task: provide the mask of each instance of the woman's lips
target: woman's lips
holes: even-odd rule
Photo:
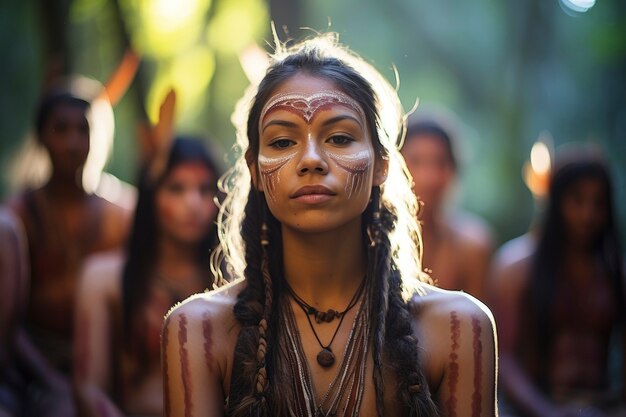
[[[329,200],[336,194],[328,188],[324,186],[320,185],[309,185],[299,188],[289,197],[303,203],[310,204],[315,204],[324,202]]]

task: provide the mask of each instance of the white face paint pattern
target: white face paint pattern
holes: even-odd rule
[[[275,109],[283,109],[298,113],[309,124],[319,110],[332,105],[343,105],[355,111],[359,116],[362,128],[366,130],[367,123],[364,113],[360,105],[349,96],[339,91],[324,91],[310,95],[292,94],[279,94],[267,102],[263,108],[259,119],[261,124],[268,113]],[[348,173],[345,189],[350,197],[354,193],[360,191],[365,185],[365,176],[371,166],[372,158],[370,150],[363,150],[352,155],[347,155],[324,151],[337,165]],[[259,166],[265,191],[269,198],[274,200],[274,192],[279,181],[278,173],[285,164],[295,156],[295,152],[276,158],[259,155]],[[313,140],[310,131],[307,140]]]
[[[371,166],[372,156],[370,150],[366,149],[356,153],[348,155],[338,154],[332,152],[326,151],[327,154],[337,165],[348,173],[348,177],[345,188],[349,198],[355,193],[361,190],[365,185],[365,176]]]
[[[261,112],[259,123],[262,123],[267,113],[274,109],[282,108],[288,110],[294,110],[302,116],[307,123],[311,121],[315,115],[319,110],[328,106],[340,104],[348,107],[357,112],[361,120],[364,130],[367,125],[365,115],[360,105],[353,99],[349,96],[339,91],[323,91],[312,95],[294,94],[278,94],[266,103]]]
[[[292,153],[278,157],[268,157],[263,155],[259,155],[258,160],[259,169],[264,190],[266,194],[271,200],[275,199],[274,192],[280,180],[278,173],[285,165],[288,162],[297,154],[293,151]]]

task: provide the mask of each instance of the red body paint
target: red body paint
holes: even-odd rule
[[[169,416],[171,411],[170,406],[170,397],[169,384],[168,365],[167,350],[169,338],[169,319],[164,327],[162,335],[162,365],[164,381],[164,414],[166,417]]]
[[[450,417],[456,417],[456,404],[457,406],[456,392],[459,374],[459,366],[457,362],[458,356],[456,352],[459,346],[460,332],[460,321],[458,320],[456,311],[452,311],[450,314],[450,323],[451,339],[452,343],[451,347],[449,371],[448,385],[449,393],[449,397],[446,403]]]
[[[214,358],[211,351],[213,343],[212,336],[212,324],[207,313],[203,317],[203,324],[204,346],[204,350],[205,358],[209,372],[213,372],[213,364]]]
[[[481,395],[482,375],[482,343],[480,338],[481,334],[481,328],[479,319],[475,317],[472,317],[473,343],[474,365],[474,392],[472,396],[472,417],[479,417],[481,414],[481,405],[482,399]]]
[[[187,315],[181,314],[179,325],[179,330],[178,335],[180,351],[181,371],[182,381],[184,393],[184,413],[185,417],[191,417],[192,406],[191,399],[191,390],[192,390],[190,377],[189,362],[189,355],[186,347],[187,339]]]

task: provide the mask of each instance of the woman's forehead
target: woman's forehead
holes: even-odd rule
[[[307,75],[296,75],[285,82],[275,89],[266,102],[262,109],[260,116],[260,123],[262,124],[266,116],[274,110],[285,110],[294,111],[301,115],[308,124],[318,111],[327,108],[335,106],[341,106],[349,109],[358,115],[361,123],[366,126],[366,118],[363,110],[360,104],[354,99],[340,89],[331,81],[323,78]]]

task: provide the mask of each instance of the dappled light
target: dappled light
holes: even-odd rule
[[[571,12],[580,13],[584,13],[591,9],[595,5],[596,1],[594,0],[560,0],[560,3],[565,10]]]

